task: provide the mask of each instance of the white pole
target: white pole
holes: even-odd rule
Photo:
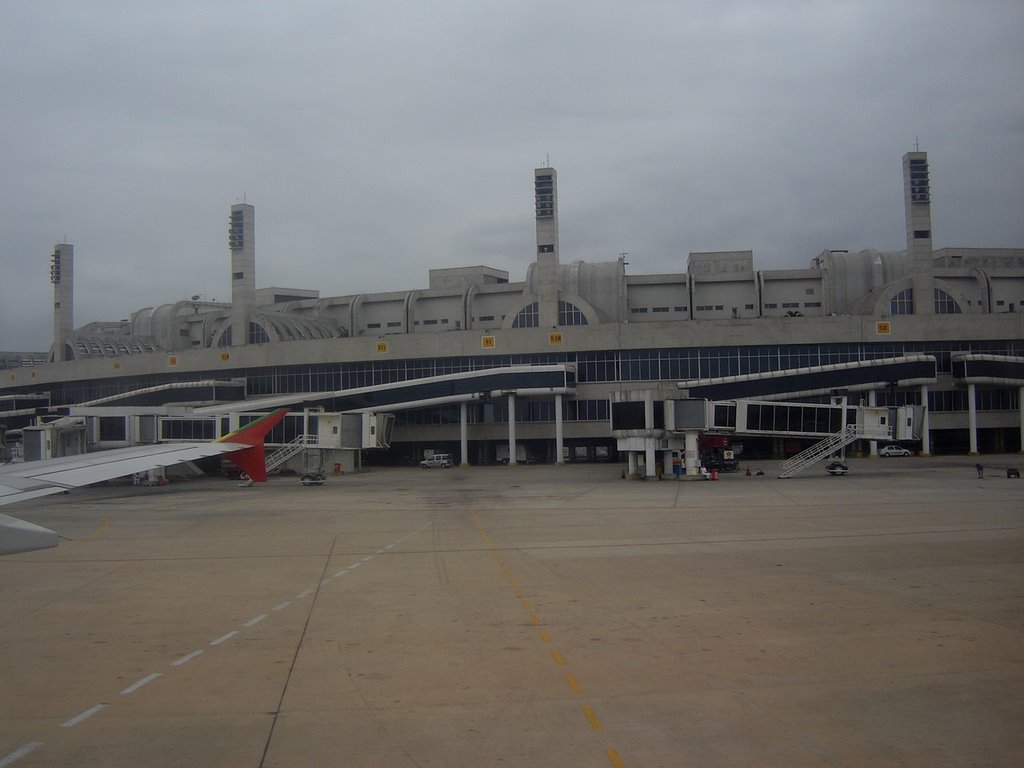
[[[516,445],[516,427],[515,404],[515,395],[511,393],[508,396],[508,449],[509,457],[508,466],[517,466]]]
[[[930,456],[930,422],[928,400],[928,385],[921,385],[921,398],[923,410],[921,429],[921,456]]]
[[[969,455],[978,455],[976,392],[976,385],[973,383],[968,383],[969,440]]]
[[[465,467],[469,467],[468,446],[468,403],[462,402],[460,405],[460,440],[461,462],[460,466]]]
[[[556,439],[556,464],[560,465],[564,464],[563,452],[564,440],[564,432],[562,412],[563,398],[562,394],[556,394],[555,401],[555,417]]]

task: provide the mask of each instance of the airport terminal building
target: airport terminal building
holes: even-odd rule
[[[822,251],[803,269],[757,270],[751,251],[690,253],[684,272],[628,275],[625,261],[561,263],[559,252],[557,172],[551,167],[534,170],[536,256],[522,281],[511,281],[508,272],[485,265],[430,269],[427,287],[393,292],[323,297],[317,290],[256,288],[255,208],[247,204],[232,205],[228,227],[231,303],[205,302],[196,297],[136,311],[127,320],[73,327],[73,246],[59,243],[50,258],[54,295],[54,343],[49,354],[0,353],[0,409],[11,415],[44,405],[64,409],[97,406],[122,409],[202,407],[253,399],[373,388],[421,379],[526,366],[563,366],[570,374],[568,390],[488,388],[466,403],[429,397],[397,409],[390,449],[375,452],[374,461],[413,462],[432,452],[452,452],[471,465],[499,461],[506,446],[518,446],[519,458],[549,462],[616,458],[610,424],[610,401],[636,391],[676,392],[717,400],[740,397],[820,400],[841,393],[855,402],[883,406],[917,405],[926,413],[924,433],[913,449],[925,453],[1020,452],[1024,382],[1024,249],[933,248],[928,160],[925,152],[911,152],[903,157],[906,251]],[[847,372],[884,360],[932,361],[928,375],[865,377]],[[778,455],[789,449],[781,439],[748,440],[748,450]],[[792,385],[801,371],[815,378],[813,387]],[[363,406],[386,402],[365,394]]]

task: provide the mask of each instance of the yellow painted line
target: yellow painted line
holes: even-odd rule
[[[593,709],[589,706],[583,706],[583,711],[589,723],[594,730],[599,732],[603,730],[603,727]]]
[[[565,672],[565,678],[567,683],[571,691],[575,694],[581,693],[581,687],[578,682],[575,678],[570,672]]]
[[[109,521],[103,518],[101,526],[100,526],[82,537],[78,540],[83,540],[91,538],[94,536],[98,535],[104,531],[109,528]]]
[[[480,519],[474,510],[470,510],[470,514],[480,535],[516,596],[527,611],[532,624],[538,626],[542,625],[541,617],[532,609],[532,603],[525,598],[525,592],[521,588],[484,528]],[[589,706],[583,706],[582,711],[594,732],[603,732],[603,726],[593,708]],[[616,749],[609,747],[606,751],[606,755],[612,768],[624,768],[624,764]],[[571,692],[578,695],[582,692],[582,688],[572,673],[565,671],[564,678]],[[551,647],[550,651],[553,659],[559,666],[566,666],[566,660],[558,650]],[[540,629],[538,633],[542,641],[550,646],[553,640],[547,629]]]

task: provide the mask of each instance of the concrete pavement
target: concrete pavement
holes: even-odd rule
[[[766,476],[724,475],[719,482],[623,481],[618,465],[491,467],[447,470],[381,469],[307,488],[286,477],[249,490],[219,479],[156,488],[104,487],[9,508],[14,513],[73,539],[52,550],[0,558],[0,766],[686,766],[1017,766],[1024,756],[1024,482],[1005,479],[1000,466],[1024,464],[1019,457],[985,457],[986,479],[978,481],[971,458],[853,460],[847,477],[829,477],[819,469],[783,482],[774,462],[753,463]]]

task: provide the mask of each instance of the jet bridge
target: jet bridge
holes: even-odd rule
[[[611,409],[611,425],[619,450],[628,453],[630,476],[637,476],[638,454],[644,453],[647,476],[654,476],[655,455],[659,451],[667,452],[665,466],[669,465],[671,451],[682,451],[685,458],[685,474],[692,477],[698,474],[697,437],[701,433],[819,438],[816,444],[784,466],[783,477],[790,477],[857,440],[914,439],[919,408],[911,406],[895,409],[849,405],[844,397],[834,397],[833,402],[824,404],[741,399],[712,401],[701,398],[663,398],[664,393],[653,391],[615,393]]]

